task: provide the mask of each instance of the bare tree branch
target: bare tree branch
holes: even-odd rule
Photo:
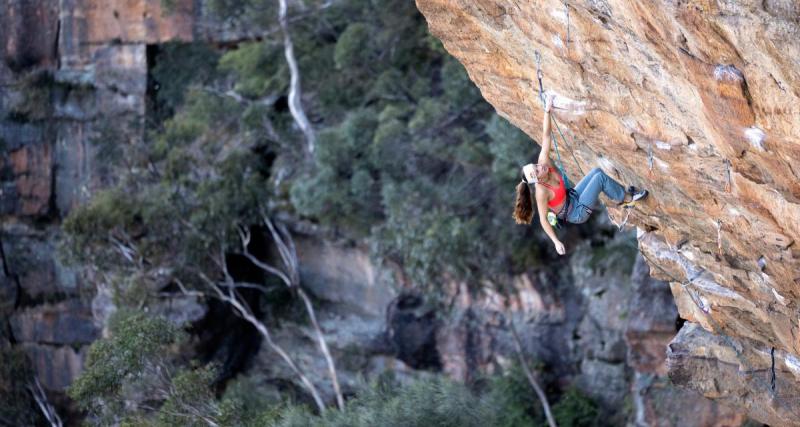
[[[34,376],[34,382],[28,386],[28,388],[47,421],[52,427],[62,427],[63,423],[54,408],[49,402],[46,395],[43,390],[37,376]]]
[[[338,376],[333,359],[330,352],[320,326],[316,318],[314,309],[310,299],[306,293],[302,288],[297,287],[297,292],[304,303],[313,327],[315,331],[320,349],[324,356],[328,367],[329,375],[331,379],[336,397],[338,406],[340,410],[344,410],[344,400],[338,380]]]
[[[221,285],[207,277],[202,271],[196,271],[197,275],[208,285],[211,290],[215,292],[217,298],[231,305],[242,318],[256,328],[263,338],[268,347],[280,356],[289,367],[294,374],[298,376],[303,386],[311,395],[320,412],[324,413],[326,409],[325,405],[317,388],[301,370],[292,357],[279,345],[273,341],[271,334],[266,325],[262,322],[253,314],[248,305],[241,300],[238,294],[233,291],[233,283],[227,283],[223,284],[230,289],[228,293],[223,292]]]
[[[290,234],[283,225],[276,226],[266,214],[262,214],[262,218],[271,234],[285,268],[283,271],[260,260],[249,252],[248,246],[250,241],[249,231],[240,229],[240,237],[242,241],[243,255],[255,265],[261,269],[277,276],[292,290],[296,291],[303,303],[310,320],[316,336],[320,350],[326,361],[327,366],[339,409],[344,410],[344,401],[334,361],[315,313],[311,300],[306,292],[300,287],[299,264],[297,257],[296,248]]]
[[[530,384],[535,391],[540,401],[545,413],[548,423],[550,427],[558,427],[552,415],[546,395],[536,379],[535,378],[525,358],[521,342],[512,319],[509,319],[508,322],[517,354],[525,374]]]
[[[306,139],[308,154],[313,155],[315,151],[315,147],[316,143],[314,131],[303,109],[301,102],[302,93],[300,83],[300,73],[294,53],[292,40],[290,36],[287,15],[287,0],[279,0],[279,22],[283,34],[285,55],[290,71],[290,87],[288,101],[290,111],[296,123],[304,134]]]

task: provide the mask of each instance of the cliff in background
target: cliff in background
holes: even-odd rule
[[[800,235],[800,188],[797,162],[800,157],[800,67],[796,61],[800,54],[800,7],[793,1],[692,2],[592,0],[588,1],[513,3],[490,0],[416,0],[433,33],[443,41],[447,50],[462,62],[486,99],[505,117],[533,137],[538,139],[542,111],[537,95],[535,50],[540,52],[545,89],[556,93],[556,115],[572,142],[561,150],[567,169],[574,178],[597,165],[622,182],[650,189],[651,198],[632,213],[627,223],[640,229],[639,245],[656,277],[669,281],[681,316],[689,321],[668,348],[671,379],[717,400],[746,408],[753,418],[774,425],[800,425],[800,320],[798,316],[800,289],[796,243]],[[623,212],[611,209],[610,216],[622,223]]]
[[[152,65],[153,50],[162,42],[212,39],[220,43],[257,37],[254,33],[209,19],[196,1],[177,1],[171,14],[162,10],[161,1],[7,0],[0,9],[0,112],[0,265],[0,350],[12,344],[27,353],[45,390],[62,392],[81,371],[88,345],[100,336],[110,303],[109,291],[98,294],[83,278],[84,273],[63,265],[57,253],[61,222],[77,204],[85,202],[98,189],[114,181],[105,165],[96,160],[100,148],[95,142],[108,126],[127,130],[132,142],[142,140],[145,118],[150,107],[148,73]],[[203,315],[184,306],[189,321]]]

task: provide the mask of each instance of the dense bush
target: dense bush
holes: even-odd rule
[[[396,426],[408,427],[447,426],[458,427],[466,426],[543,427],[548,426],[538,401],[518,370],[511,369],[516,375],[505,375],[489,378],[488,385],[480,391],[472,390],[464,385],[438,377],[417,380],[407,385],[400,385],[390,381],[371,385],[349,401],[346,410],[341,412],[328,412],[322,416],[313,415],[302,407],[287,407],[277,414],[272,426],[279,427],[311,426],[322,427]],[[566,394],[552,406],[553,415],[557,424],[562,427],[582,427],[607,425],[599,417],[596,404],[576,389],[570,388]]]
[[[211,423],[223,426],[270,426],[281,427],[300,426],[341,427],[372,426],[500,426],[509,427],[546,426],[542,408],[520,370],[514,367],[504,374],[487,378],[480,386],[472,388],[441,377],[431,377],[402,384],[386,375],[362,389],[347,402],[344,411],[329,410],[322,414],[312,412],[305,406],[286,400],[282,401],[269,398],[260,388],[261,381],[251,377],[242,377],[232,382],[221,397],[213,392],[214,370],[210,368],[179,364],[181,336],[177,328],[164,320],[138,312],[124,311],[115,315],[111,323],[113,336],[96,342],[90,349],[85,371],[68,392],[101,423],[121,423],[125,425],[173,426],[207,425]],[[552,406],[555,419],[561,427],[578,427],[602,424],[595,404],[575,389],[571,389]]]

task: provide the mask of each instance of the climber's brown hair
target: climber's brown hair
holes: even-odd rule
[[[513,216],[517,224],[531,224],[533,216],[533,212],[531,192],[529,186],[526,182],[522,181],[516,186],[516,198]]]

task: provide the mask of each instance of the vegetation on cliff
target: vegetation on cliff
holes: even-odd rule
[[[272,402],[260,391],[258,382],[244,378],[234,380],[220,397],[214,394],[214,367],[183,364],[180,355],[169,351],[170,347],[185,345],[185,336],[166,320],[131,312],[123,312],[114,316],[111,325],[114,337],[101,340],[92,346],[84,375],[70,389],[70,395],[93,414],[93,421],[104,425],[119,422],[124,425],[141,426],[207,425],[228,426],[410,426],[547,426],[540,407],[534,399],[520,369],[513,369],[504,375],[495,376],[475,384],[472,388],[440,377],[432,377],[402,384],[388,375],[364,387],[349,400],[344,410],[316,414],[306,406],[290,402]],[[570,427],[599,425],[596,405],[575,389],[569,389],[552,408],[558,425]]]
[[[500,385],[476,392],[442,380],[417,383],[390,394],[382,384],[357,395],[341,413],[325,413],[316,419],[303,409],[237,398],[216,395],[220,378],[215,367],[191,365],[174,325],[136,313],[174,296],[220,299],[258,330],[265,344],[288,355],[283,359],[292,367],[291,357],[271,341],[270,328],[280,320],[273,296],[287,289],[307,306],[310,322],[315,323],[311,304],[297,285],[296,257],[290,235],[273,218],[309,223],[331,236],[362,242],[373,248],[375,257],[396,262],[414,283],[436,295],[436,281],[443,276],[479,283],[479,279],[518,272],[537,264],[547,253],[537,251],[535,233],[510,221],[510,203],[519,165],[533,156],[535,146],[519,131],[491,111],[458,62],[446,55],[438,41],[431,37],[413,3],[397,0],[309,2],[307,11],[295,10],[290,30],[302,77],[304,106],[319,138],[313,156],[306,148],[287,103],[289,79],[280,31],[267,32],[263,40],[220,50],[201,44],[166,44],[155,52],[150,77],[146,137],[139,141],[136,123],[101,128],[95,141],[115,183],[65,219],[64,254],[90,267],[103,285],[112,287],[123,321],[112,322],[112,337],[92,345],[86,372],[69,391],[98,420],[139,424],[263,425],[268,418],[282,426],[306,422],[346,426],[378,415],[408,426],[404,418],[420,411],[419,426],[443,419],[452,425],[477,424],[529,425],[541,417],[528,400],[521,402]],[[265,20],[253,23],[263,28],[275,27],[272,1],[216,0],[212,6],[229,20]],[[323,409],[314,387],[293,367],[309,399]],[[267,264],[281,258],[280,268]],[[561,408],[562,418],[574,411]],[[584,410],[591,419],[593,405]]]

